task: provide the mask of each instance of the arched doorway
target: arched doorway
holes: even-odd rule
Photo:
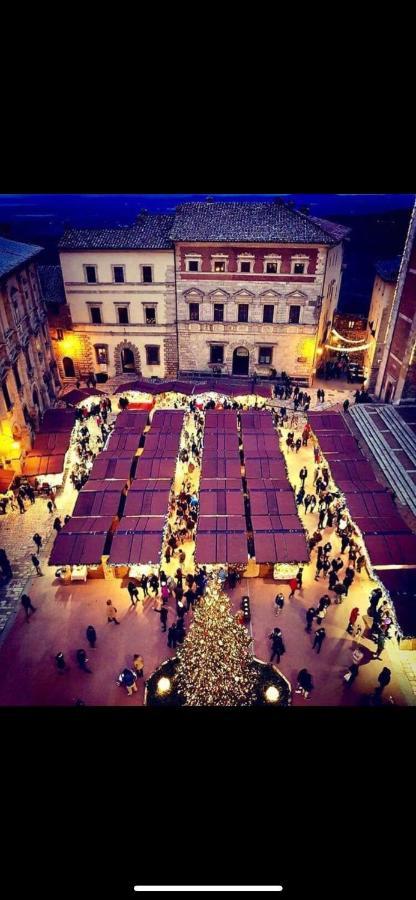
[[[65,375],[65,377],[75,377],[75,371],[74,364],[72,359],[68,357],[64,357],[62,361]]]
[[[233,353],[233,357],[232,374],[234,375],[247,376],[249,372],[249,351],[244,347],[237,347]]]
[[[135,372],[136,368],[135,365],[135,361],[133,351],[127,347],[122,349],[121,353],[122,373],[128,373]]]

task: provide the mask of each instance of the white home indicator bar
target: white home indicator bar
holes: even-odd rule
[[[232,891],[252,891],[256,892],[261,891],[266,891],[271,892],[284,890],[282,885],[268,886],[184,886],[144,886],[134,885],[134,891],[139,892],[145,892],[152,891],[156,892],[169,891],[219,891],[223,892]]]

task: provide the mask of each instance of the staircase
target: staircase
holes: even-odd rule
[[[349,412],[369,448],[373,454],[394,491],[398,500],[409,507],[413,514],[416,515],[416,488],[415,484],[392,453],[392,449],[383,436],[375,427],[369,410],[375,410],[391,429],[397,439],[399,447],[405,448],[400,442],[401,427],[404,423],[394,420],[394,429],[383,415],[388,409],[387,407],[380,407],[361,405],[350,406]],[[412,447],[412,454],[406,449],[406,451],[412,460],[415,459],[415,469],[416,467],[416,447]],[[406,443],[410,443],[409,435],[406,435]]]

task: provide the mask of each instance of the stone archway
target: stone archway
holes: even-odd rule
[[[123,351],[129,351],[132,353],[134,362],[134,370],[136,374],[141,375],[141,364],[139,351],[136,345],[128,341],[124,341],[117,345],[114,351],[114,363],[116,376],[123,374]]]
[[[230,342],[226,349],[226,359],[228,371],[231,375],[233,372],[233,364],[235,357],[234,355],[236,350],[246,350],[248,353],[248,367],[247,374],[250,375],[254,371],[255,363],[255,347],[246,340],[240,338],[238,341]]]

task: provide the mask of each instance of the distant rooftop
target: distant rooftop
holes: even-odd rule
[[[43,248],[36,245],[32,245],[19,242],[5,238],[0,236],[0,277],[4,277],[19,267],[25,264],[35,256],[42,252]]]
[[[174,220],[174,214],[159,214],[141,213],[132,226],[120,226],[112,228],[86,229],[70,229],[65,232],[58,244],[58,249],[63,250],[90,249],[106,250],[115,249],[135,250],[144,249],[172,249],[172,242],[169,236]]]
[[[274,202],[215,202],[208,199],[204,202],[190,202],[178,206],[174,214],[141,213],[133,225],[108,228],[69,229],[65,232],[58,245],[60,250],[96,249],[100,250],[121,249],[173,249],[174,241],[233,242],[264,242],[332,245],[349,235],[350,229],[327,220],[315,218],[298,211],[278,197]]]
[[[381,261],[378,261],[375,266],[377,274],[386,282],[395,283],[398,277],[401,261],[401,256],[399,255],[393,259]]]
[[[60,265],[47,265],[43,266],[38,266],[38,273],[42,288],[43,297],[47,303],[65,303],[66,299],[62,274]]]

